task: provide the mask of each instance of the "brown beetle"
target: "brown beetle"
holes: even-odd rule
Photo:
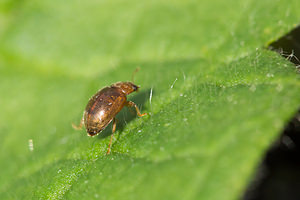
[[[135,103],[131,101],[127,101],[127,97],[126,96],[133,92],[138,91],[139,87],[131,82],[118,82],[100,90],[94,95],[90,99],[87,105],[83,114],[83,117],[78,127],[72,123],[73,128],[78,130],[82,128],[84,123],[88,136],[95,136],[99,134],[112,120],[113,122],[112,129],[112,133],[109,145],[108,146],[107,154],[111,153],[110,152],[112,140],[113,135],[116,129],[116,121],[115,116],[121,111],[124,106],[131,107],[135,107],[138,116],[142,117],[143,116],[148,114],[146,113],[142,114]]]

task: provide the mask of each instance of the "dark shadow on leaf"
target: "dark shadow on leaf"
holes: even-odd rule
[[[296,200],[300,199],[300,194],[299,190],[300,184],[300,134],[300,109],[288,123],[278,139],[275,142],[268,150],[256,171],[244,194],[242,199],[247,200],[278,200],[282,199],[289,200]],[[299,70],[300,59],[300,25],[294,29],[274,42],[270,44],[268,48],[278,53],[285,58],[296,65]]]
[[[282,199],[289,200],[296,200],[300,199],[300,194],[299,190],[300,182],[299,183],[300,175],[300,128],[300,109],[286,126],[281,135],[266,153],[266,154],[256,171],[251,183],[248,186],[243,198],[245,200],[278,200]]]
[[[299,65],[300,63],[300,25],[282,37],[275,41],[269,45],[269,49],[279,53],[282,56],[296,65]]]

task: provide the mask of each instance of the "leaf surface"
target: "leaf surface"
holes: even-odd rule
[[[300,104],[299,77],[294,66],[279,55],[264,49],[268,44],[293,28],[300,18],[298,1],[202,1],[152,1],[148,2],[130,1],[90,1],[41,1],[19,2],[7,1],[1,4],[2,18],[0,57],[0,131],[1,137],[0,166],[1,170],[0,189],[0,199],[235,199],[240,197],[266,149],[271,145]],[[112,128],[108,127],[98,136],[93,138],[87,137],[85,131],[74,131],[71,126],[72,122],[79,122],[88,99],[99,89],[115,82],[130,80],[132,73],[139,65],[141,69],[134,81],[141,86],[141,92],[129,95],[129,99],[137,103],[143,112],[149,112],[148,116],[138,118],[126,108],[118,115],[118,127],[113,139],[112,155],[105,155]]]

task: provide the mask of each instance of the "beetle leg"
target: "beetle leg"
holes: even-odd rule
[[[72,127],[76,130],[81,130],[82,127],[84,123],[84,119],[82,116],[82,118],[79,125],[78,126],[73,123],[72,122]]]
[[[147,115],[147,113],[143,113],[142,115],[138,107],[135,103],[131,101],[127,101],[126,104],[127,107],[135,107],[136,111],[138,116],[141,117],[145,115]]]
[[[129,109],[127,110],[129,110],[131,114],[135,115],[135,111],[134,113],[133,108],[132,110],[130,106]]]
[[[110,142],[108,146],[107,154],[109,154],[111,150],[111,147],[113,135],[116,130],[116,118],[113,118],[112,133],[110,140]]]

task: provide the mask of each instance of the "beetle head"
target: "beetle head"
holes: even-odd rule
[[[127,95],[133,92],[138,91],[139,87],[139,86],[136,85],[131,82],[119,82],[112,85],[112,86],[120,88],[123,92],[124,93]]]

